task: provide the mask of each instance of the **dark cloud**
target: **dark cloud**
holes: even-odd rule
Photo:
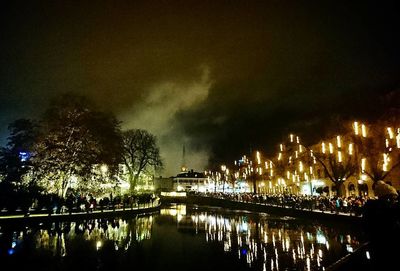
[[[398,88],[400,63],[397,10],[394,5],[330,1],[292,1],[159,1],[81,2],[77,3],[56,1],[11,1],[1,9],[0,96],[2,103],[0,118],[1,134],[5,135],[7,123],[18,117],[38,117],[51,97],[70,90],[87,94],[106,109],[114,111],[124,122],[124,128],[137,127],[146,128],[158,135],[167,165],[167,174],[174,174],[173,169],[179,167],[182,145],[186,145],[188,162],[198,168],[205,166],[210,157],[214,162],[233,158],[252,148],[260,148],[270,152],[287,132],[296,131],[308,135],[307,140],[315,139],[332,115],[366,116],[379,113],[374,108],[374,101],[385,92]]]

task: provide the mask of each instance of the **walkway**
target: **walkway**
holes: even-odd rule
[[[161,204],[160,200],[156,200],[152,203],[140,204],[134,207],[122,208],[109,209],[89,211],[73,212],[53,213],[49,214],[48,212],[46,213],[24,214],[0,215],[0,223],[10,221],[14,221],[38,219],[50,219],[61,220],[75,218],[95,217],[102,216],[108,216],[118,214],[138,213],[142,213],[151,212],[160,208]]]
[[[208,206],[216,206],[229,209],[245,210],[268,213],[272,215],[285,216],[322,220],[338,223],[356,223],[353,225],[362,225],[363,220],[361,215],[355,215],[354,213],[323,211],[315,209],[303,208],[303,209],[292,206],[288,206],[276,204],[270,204],[248,201],[240,201],[235,199],[231,199],[198,195],[189,195],[186,197],[161,197],[162,203],[181,203]]]
[[[325,211],[317,209],[313,209],[290,207],[291,206],[273,204],[261,203],[251,202],[235,200],[223,199],[233,202],[238,202],[257,205],[263,206],[267,206],[280,208],[287,209],[292,209],[301,211],[317,213],[326,214],[336,215],[350,217],[348,216],[357,217],[362,217],[362,215],[357,215],[353,213],[349,212],[329,211]]]

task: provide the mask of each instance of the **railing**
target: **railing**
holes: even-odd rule
[[[158,198],[147,202],[133,203],[129,204],[127,203],[109,204],[105,206],[99,206],[87,207],[75,206],[68,208],[64,205],[60,207],[56,206],[52,208],[44,207],[40,208],[29,208],[28,210],[24,210],[20,208],[13,210],[8,210],[4,208],[0,210],[0,218],[20,217],[39,216],[63,215],[82,214],[98,213],[119,211],[147,209],[159,206],[160,201]]]

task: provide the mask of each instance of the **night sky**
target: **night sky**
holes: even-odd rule
[[[181,164],[182,146],[186,145],[186,160],[189,167],[201,171],[209,162],[232,161],[251,149],[258,149],[273,154],[278,143],[290,132],[298,133],[309,143],[321,137],[332,124],[331,120],[338,116],[359,118],[373,116],[381,112],[379,101],[385,93],[399,90],[400,52],[399,10],[393,5],[379,1],[373,4],[362,1],[173,1],[132,1],[99,2],[69,1],[3,1],[0,8],[0,101],[0,134],[3,145],[7,134],[7,124],[18,117],[39,118],[51,98],[63,92],[72,91],[88,95],[105,110],[113,111],[123,123],[123,128],[144,128],[157,135],[166,167],[164,175],[176,174]]]

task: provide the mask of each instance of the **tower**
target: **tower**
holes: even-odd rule
[[[185,151],[186,153],[185,149],[185,145],[183,145],[182,155],[182,159],[181,172],[187,172],[186,162],[185,157]]]

